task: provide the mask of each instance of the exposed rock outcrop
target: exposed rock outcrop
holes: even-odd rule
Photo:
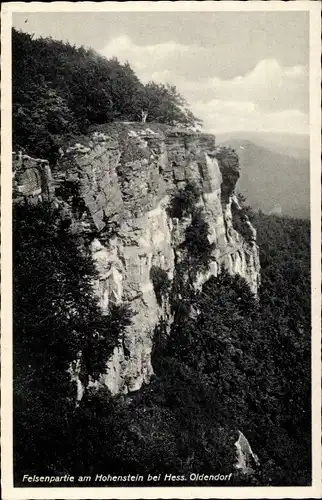
[[[256,469],[260,466],[259,460],[256,454],[254,454],[249,443],[247,439],[241,431],[238,431],[238,439],[235,443],[236,451],[236,457],[237,461],[234,467],[242,474],[248,476],[253,474]]]
[[[35,159],[27,155],[23,155],[21,152],[17,153],[13,152],[13,201],[18,202],[25,198],[32,202],[37,202],[40,200],[49,200],[54,194],[54,187],[48,160],[39,159]]]
[[[157,300],[151,279],[151,267],[156,267],[166,272],[170,281],[173,276],[175,261],[178,257],[178,248],[184,237],[184,231],[189,222],[189,218],[175,219],[170,217],[168,208],[170,198],[190,181],[194,181],[199,187],[201,192],[199,203],[203,210],[210,229],[209,241],[214,244],[213,257],[208,273],[197,276],[197,286],[201,286],[211,275],[217,275],[222,265],[232,273],[237,273],[246,278],[252,290],[256,293],[259,279],[259,262],[255,231],[245,216],[241,219],[245,231],[238,232],[234,227],[232,209],[242,212],[234,192],[239,173],[238,157],[232,150],[216,148],[214,136],[166,126],[134,123],[113,123],[95,131],[89,136],[66,146],[52,173],[57,186],[56,195],[58,202],[70,206],[74,214],[73,230],[88,239],[99,274],[95,287],[102,309],[106,311],[110,302],[118,303],[125,302],[129,303],[134,314],[133,324],[125,336],[121,347],[115,348],[113,356],[108,362],[108,373],[100,379],[113,393],[137,390],[144,382],[148,382],[152,374],[151,356],[153,331],[162,316],[171,319],[168,309]]]

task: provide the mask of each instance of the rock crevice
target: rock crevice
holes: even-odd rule
[[[202,209],[209,227],[209,241],[213,246],[213,259],[208,272],[198,278],[198,285],[202,285],[212,274],[217,275],[222,265],[232,274],[238,273],[246,279],[255,294],[259,280],[259,260],[255,231],[245,216],[240,217],[240,227],[234,227],[234,217],[242,212],[234,191],[239,174],[238,157],[233,151],[216,147],[214,136],[158,125],[132,123],[119,123],[104,126],[94,131],[84,141],[66,145],[58,164],[52,169],[53,182],[56,186],[56,197],[58,202],[72,204],[76,198],[79,209],[74,212],[74,231],[89,238],[92,255],[98,271],[98,278],[94,285],[102,310],[107,311],[110,303],[129,303],[133,312],[133,323],[108,362],[108,370],[99,381],[109,387],[112,393],[134,391],[149,381],[152,374],[151,355],[154,329],[164,315],[169,313],[156,296],[151,279],[151,268],[158,268],[167,273],[169,280],[173,278],[175,263],[180,253],[178,247],[182,243],[189,218],[175,219],[169,215],[169,203],[172,197],[192,181],[197,185],[201,193],[198,204]],[[65,183],[75,185],[75,192],[66,197]],[[22,179],[31,177],[25,174]]]

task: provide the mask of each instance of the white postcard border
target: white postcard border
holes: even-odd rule
[[[29,3],[11,2],[2,5],[1,24],[2,57],[1,62],[2,75],[1,80],[2,99],[1,104],[2,131],[1,140],[1,153],[2,165],[1,180],[3,189],[1,195],[1,253],[2,275],[1,285],[2,299],[2,334],[1,357],[2,374],[1,381],[2,400],[1,415],[1,444],[2,484],[3,498],[7,500],[34,499],[78,499],[185,498],[228,498],[232,499],[271,498],[320,498],[321,494],[321,233],[321,194],[320,163],[321,144],[320,139],[321,124],[320,101],[320,86],[321,76],[320,59],[321,7],[320,2],[301,1],[291,2],[263,2],[254,0],[249,2],[233,1],[215,2],[211,1],[199,2],[192,1],[180,2],[77,2],[33,2]],[[11,97],[11,29],[13,12],[39,12],[140,11],[144,12],[159,11],[189,11],[193,12],[211,11],[310,11],[310,138],[311,198],[311,223],[312,327],[312,432],[313,483],[311,487],[160,487],[48,488],[13,488],[12,457],[12,293],[11,190],[11,132],[12,128]]]

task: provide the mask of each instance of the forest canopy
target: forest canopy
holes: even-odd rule
[[[112,396],[107,388],[91,389],[89,381],[97,382],[107,369],[106,362],[124,337],[125,329],[131,326],[132,314],[128,306],[112,305],[104,315],[92,288],[97,275],[89,249],[78,241],[71,229],[71,219],[48,203],[15,205],[13,209],[13,248],[14,460],[16,485],[21,485],[23,474],[104,473],[187,473],[194,471],[230,473],[235,458],[236,430],[244,431],[260,459],[261,469],[248,483],[259,485],[308,485],[311,480],[311,407],[310,230],[309,221],[254,213],[240,195],[239,202],[257,230],[257,242],[260,248],[261,280],[258,297],[254,296],[247,283],[240,275],[232,276],[223,269],[197,290],[193,286],[196,275],[209,269],[213,251],[208,239],[209,227],[203,211],[197,204],[200,193],[197,186],[189,184],[172,197],[167,208],[169,218],[190,218],[180,249],[182,258],[175,265],[172,279],[160,268],[152,265],[150,278],[158,304],[169,306],[173,322],[164,317],[150,334],[154,340],[152,360],[154,375],[150,383],[135,393]],[[68,136],[87,133],[91,125],[115,121],[139,121],[144,110],[147,121],[192,127],[198,122],[175,87],[150,82],[144,86],[128,63],[122,64],[115,58],[107,59],[92,50],[45,38],[36,39],[31,35],[13,30],[13,147],[47,157]],[[77,386],[71,383],[70,368],[77,359],[82,389],[82,397],[75,403]],[[232,214],[234,227],[240,232],[244,226],[239,210]],[[237,477],[236,484],[248,481]]]
[[[155,121],[172,125],[191,126],[201,123],[190,110],[185,100],[173,86],[150,82],[145,85],[140,81],[128,62],[124,64],[120,63],[116,57],[108,59],[93,50],[48,38],[36,38],[32,35],[13,29],[12,36],[12,55],[14,63],[12,73],[13,105],[13,140],[14,148],[21,149],[28,148],[28,153],[45,156],[54,148],[58,148],[63,137],[69,135],[86,134],[89,126],[114,121],[141,121],[143,111],[147,113],[147,122]]]
[[[310,404],[310,222],[252,213],[258,233],[262,269],[259,301],[255,298],[244,279],[239,276],[231,276],[223,270],[218,277],[211,277],[197,294],[185,274],[185,270],[196,250],[187,243],[184,247],[185,261],[176,265],[173,281],[157,268],[151,269],[151,278],[158,301],[169,300],[175,317],[172,325],[161,323],[155,328],[152,361],[155,375],[151,383],[132,395],[112,397],[107,388],[96,391],[86,390],[79,405],[75,408],[66,369],[77,353],[81,352],[81,377],[84,382],[104,371],[105,361],[122,337],[124,329],[132,320],[127,308],[115,307],[103,317],[90,287],[95,271],[88,255],[80,253],[68,228],[68,220],[62,224],[55,210],[44,204],[36,207],[16,207],[13,214],[14,246],[14,395],[15,401],[14,424],[15,433],[14,454],[16,484],[20,484],[23,473],[71,472],[75,474],[102,473],[163,473],[188,474],[192,469],[209,473],[215,469],[229,475],[234,459],[234,444],[237,429],[242,429],[261,459],[261,470],[250,480],[234,477],[234,484],[277,485],[307,485],[310,481]],[[193,226],[197,237],[207,231],[202,212],[197,212],[201,224]],[[196,271],[208,263],[203,259],[194,259]],[[66,302],[73,305],[73,317],[65,314]],[[185,237],[189,240],[190,229],[188,225]],[[185,299],[185,310],[178,295]],[[199,311],[198,317],[188,311]]]

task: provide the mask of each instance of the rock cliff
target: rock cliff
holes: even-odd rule
[[[55,201],[74,213],[72,231],[89,243],[99,276],[94,286],[104,312],[111,302],[117,303],[124,302],[129,303],[133,312],[133,324],[108,362],[108,373],[101,378],[101,382],[108,386],[112,393],[133,391],[149,380],[153,372],[151,361],[152,340],[154,328],[162,316],[172,320],[167,305],[161,303],[156,296],[151,278],[151,268],[156,267],[167,273],[169,280],[173,277],[174,267],[180,256],[179,247],[184,238],[184,232],[189,222],[189,216],[178,219],[171,217],[168,210],[171,197],[191,181],[199,186],[201,194],[198,204],[202,207],[210,229],[209,240],[213,245],[213,259],[207,273],[197,276],[196,287],[201,286],[212,274],[217,275],[222,265],[232,273],[238,273],[247,280],[255,294],[259,280],[259,262],[255,231],[243,213],[234,191],[239,175],[238,157],[232,150],[216,147],[214,136],[156,124],[114,123],[96,128],[91,134],[63,146],[57,165],[52,170],[53,181],[56,185]]]

